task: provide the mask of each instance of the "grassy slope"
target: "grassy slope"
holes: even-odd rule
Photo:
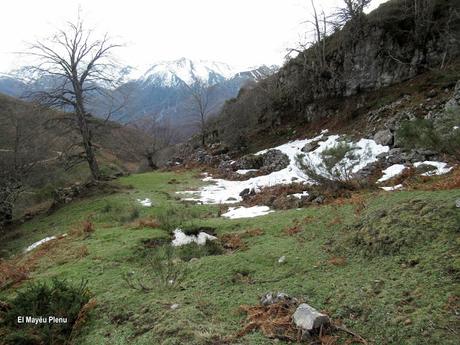
[[[90,319],[76,339],[76,344],[217,344],[220,337],[236,334],[241,329],[244,316],[237,312],[240,304],[256,304],[259,296],[268,291],[281,291],[305,299],[312,305],[327,312],[335,319],[341,319],[349,327],[376,344],[457,344],[458,337],[450,330],[455,328],[455,314],[448,306],[448,300],[459,293],[454,277],[445,267],[458,249],[443,235],[432,241],[422,242],[398,255],[364,257],[356,248],[348,247],[346,225],[355,222],[356,213],[352,204],[322,206],[299,210],[279,211],[263,217],[244,220],[227,220],[217,217],[218,207],[199,205],[186,206],[175,199],[174,191],[197,187],[201,182],[190,173],[157,173],[134,175],[121,179],[121,183],[134,186],[127,192],[75,202],[50,215],[23,225],[16,240],[6,244],[7,251],[18,252],[30,243],[49,235],[67,232],[89,216],[93,221],[97,230],[87,239],[71,236],[57,241],[52,250],[38,259],[38,265],[32,276],[32,280],[48,280],[57,275],[76,282],[86,278],[98,304]],[[121,278],[124,273],[140,270],[145,265],[141,240],[168,235],[165,229],[135,229],[120,223],[121,218],[137,206],[136,198],[150,197],[156,204],[151,208],[140,208],[141,216],[159,216],[172,206],[195,216],[192,223],[216,227],[218,235],[260,228],[264,230],[264,235],[244,238],[248,249],[217,256],[208,256],[185,264],[190,271],[178,289],[160,289],[147,293],[131,290]],[[460,190],[433,192],[402,192],[369,194],[363,214],[382,208],[388,208],[416,198],[450,206],[460,195]],[[232,342],[243,344],[267,344],[275,342],[256,332]],[[253,283],[236,282],[232,279],[236,272],[250,272]],[[283,229],[293,226],[297,219],[302,231],[292,237],[284,234]],[[327,261],[338,254],[346,257],[346,265],[334,265]],[[0,299],[10,299],[16,290],[0,292]],[[78,258],[78,249],[85,245],[90,255]],[[277,259],[284,254],[288,260],[283,264],[278,264]],[[181,305],[176,311],[169,308],[173,302]],[[174,177],[180,184],[167,184]],[[405,264],[415,260],[417,265]]]

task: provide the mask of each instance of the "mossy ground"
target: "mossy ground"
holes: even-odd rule
[[[94,197],[67,205],[51,215],[41,217],[26,223],[17,230],[17,238],[2,244],[3,251],[19,255],[26,246],[46,236],[71,232],[89,218],[96,230],[86,236],[70,235],[54,242],[53,249],[39,257],[30,279],[34,281],[46,281],[58,276],[76,284],[85,278],[98,303],[87,322],[73,340],[75,344],[207,344],[269,344],[277,342],[255,331],[241,338],[233,338],[242,328],[245,316],[238,311],[240,304],[257,304],[260,296],[269,291],[281,291],[302,299],[340,321],[373,344],[458,344],[458,338],[459,258],[459,229],[447,229],[441,218],[434,217],[429,229],[443,228],[442,236],[431,236],[404,246],[403,250],[377,251],[370,255],[354,238],[365,227],[358,225],[380,212],[392,212],[400,205],[412,205],[414,201],[451,209],[460,195],[460,190],[440,191],[415,191],[368,194],[363,207],[349,203],[275,212],[266,216],[250,219],[231,220],[220,218],[218,206],[181,203],[174,191],[191,189],[202,184],[194,172],[182,173],[154,173],[134,175],[120,179],[120,183],[133,186],[129,190],[108,196]],[[189,226],[205,226],[215,228],[217,236],[230,233],[244,233],[248,230],[263,229],[254,236],[244,236],[244,249],[180,263],[187,266],[187,274],[176,288],[159,287],[147,293],[129,288],[123,278],[126,273],[142,271],[145,266],[144,240],[169,237],[172,225],[185,222]],[[385,221],[378,221],[380,233],[384,233],[386,223],[391,236],[404,236],[412,231],[424,232],[428,225],[417,220],[419,213],[411,211],[401,214],[404,231],[395,231],[395,225]],[[158,228],[134,226],[135,217],[159,219],[161,224]],[[0,300],[11,300],[24,284],[0,292]],[[148,197],[153,201],[153,207],[141,207],[136,200]],[[349,337],[340,333],[338,343],[344,343]],[[85,255],[76,255],[81,247],[85,247]],[[280,265],[278,258],[284,255],[287,260]],[[300,231],[283,231],[298,226]],[[170,309],[172,304],[179,304],[178,309]],[[180,183],[169,183],[174,178]]]

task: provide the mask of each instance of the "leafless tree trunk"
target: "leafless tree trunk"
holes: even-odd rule
[[[4,111],[4,115],[0,116],[0,132],[4,134],[0,144],[0,228],[13,220],[13,213],[15,204],[17,199],[23,190],[29,176],[36,167],[41,163],[45,164],[49,159],[50,148],[52,144],[46,137],[43,132],[44,128],[40,116],[30,116],[31,111],[36,115],[39,111],[38,109],[34,110],[17,105]]]
[[[78,19],[75,23],[68,23],[66,30],[60,30],[48,40],[34,43],[27,54],[37,59],[38,64],[25,68],[26,73],[35,80],[44,80],[53,84],[45,90],[33,93],[34,98],[42,104],[67,111],[71,110],[74,116],[71,122],[75,125],[81,138],[81,144],[84,150],[85,159],[89,166],[92,177],[96,180],[100,180],[102,176],[97,162],[90,123],[92,117],[87,110],[87,99],[96,94],[102,94],[111,89],[117,80],[115,72],[117,67],[111,57],[111,51],[121,45],[111,43],[107,34],[100,39],[93,39],[91,30],[85,28],[82,21]]]
[[[198,119],[199,129],[200,127],[201,144],[205,147],[207,130],[206,125],[207,118],[211,109],[210,108],[210,103],[211,89],[207,83],[201,80],[197,79],[192,85],[187,85],[187,88],[190,94],[193,105],[194,111]]]

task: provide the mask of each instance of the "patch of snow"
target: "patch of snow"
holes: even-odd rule
[[[176,193],[190,195],[183,200],[200,202],[206,204],[227,204],[236,203],[242,200],[240,194],[244,189],[254,190],[257,194],[262,188],[285,184],[289,184],[293,182],[306,183],[312,183],[304,173],[297,165],[297,156],[301,154],[316,166],[322,163],[321,153],[325,150],[335,146],[342,140],[339,135],[324,136],[325,130],[319,136],[309,139],[291,141],[285,144],[272,148],[278,150],[287,155],[290,161],[288,166],[281,170],[273,172],[267,175],[254,177],[244,181],[232,181],[221,179],[214,179],[211,177],[207,177],[202,181],[213,182],[214,184],[205,186],[196,191],[185,191]],[[352,167],[352,172],[357,172],[370,163],[377,161],[377,156],[381,154],[389,151],[389,147],[380,145],[374,141],[369,139],[362,139],[356,143],[353,143],[353,159],[348,158],[344,158],[344,165]],[[301,150],[307,143],[316,141],[325,138],[314,151],[304,154]],[[256,153],[255,155],[260,155],[270,150],[269,148]]]
[[[403,186],[402,184],[398,184],[398,185],[390,187],[379,187],[382,189],[386,191],[393,191],[398,190],[404,187]]]
[[[282,255],[284,256],[282,256],[278,259],[278,263],[280,263],[280,264],[285,262],[286,260],[286,256]]]
[[[195,243],[199,245],[204,245],[209,239],[209,241],[216,240],[217,238],[204,232],[200,232],[197,236],[195,235],[186,235],[181,229],[177,229],[175,230],[174,231],[174,239],[172,242],[172,246],[181,246],[186,245],[191,243]]]
[[[141,199],[137,199],[137,200],[142,206],[147,207],[151,207],[152,205],[152,203],[150,199],[148,198],[146,198],[142,200]]]
[[[259,170],[257,169],[239,169],[241,170],[237,170],[236,173],[239,174],[244,175],[250,172],[254,172]]]
[[[241,206],[241,207],[234,208],[236,207],[230,207],[228,212],[222,214],[223,217],[231,219],[250,218],[266,215],[273,212],[268,206],[261,206],[245,207]]]
[[[26,253],[29,252],[34,249],[45,243],[55,239],[58,238],[55,236],[48,236],[50,237],[45,237],[45,238],[36,242],[35,242],[26,248],[25,251]],[[61,237],[63,237],[67,236],[67,234],[62,234]]]
[[[454,125],[453,130],[458,130],[460,127],[459,126],[455,126]]]
[[[303,191],[305,192],[299,193],[290,194],[288,195],[296,198],[301,199],[302,199],[302,197],[310,195],[309,194],[307,191]]]
[[[388,180],[401,174],[406,168],[406,166],[401,164],[395,164],[382,171],[383,175],[377,182],[383,182]]]
[[[422,176],[436,176],[446,174],[450,172],[453,168],[454,167],[447,167],[447,163],[443,162],[433,161],[426,161],[422,162],[418,162],[414,163],[414,167],[419,168],[417,167],[424,166],[431,166],[434,168],[433,169],[429,171],[422,174]]]

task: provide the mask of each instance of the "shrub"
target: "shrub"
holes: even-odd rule
[[[119,222],[123,224],[129,223],[132,222],[140,217],[140,212],[139,208],[135,207],[129,210],[129,213],[122,215],[119,218]]]
[[[354,153],[356,147],[352,144],[346,141],[342,141],[331,147],[326,149],[319,154],[320,162],[315,162],[308,156],[299,154],[296,158],[298,167],[316,184],[320,186],[327,191],[350,190],[356,189],[362,185],[354,176],[353,170],[359,162]]]
[[[425,119],[418,119],[403,122],[396,132],[396,137],[399,145],[406,149],[430,149],[435,151],[452,155],[460,159],[460,129],[453,129],[460,126],[460,110],[456,111],[449,111],[445,113],[437,119],[433,121]]]
[[[90,293],[87,287],[87,283],[83,280],[80,285],[73,286],[62,280],[54,279],[50,284],[44,283],[40,283],[32,284],[22,291],[18,293],[17,297],[11,302],[11,309],[6,312],[3,323],[10,330],[9,335],[5,338],[5,343],[13,345],[22,344],[64,344],[70,336],[73,326],[77,319],[81,309],[90,299]],[[37,317],[42,316],[46,318],[51,316],[67,318],[67,323],[61,323],[17,324],[17,316],[29,316]]]

